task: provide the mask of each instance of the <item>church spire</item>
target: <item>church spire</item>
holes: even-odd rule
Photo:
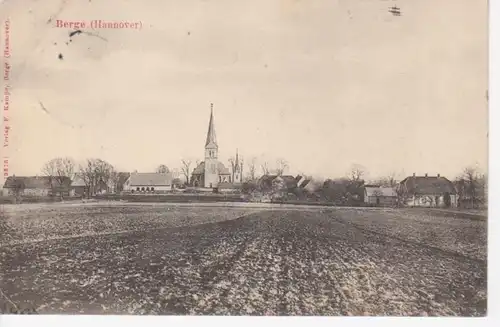
[[[217,145],[215,130],[214,126],[213,109],[213,104],[211,104],[211,111],[209,124],[206,141],[205,147],[206,146],[210,145],[208,144],[214,144],[216,147]]]

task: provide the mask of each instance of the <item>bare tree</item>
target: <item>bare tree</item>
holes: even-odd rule
[[[110,183],[115,171],[113,166],[104,160],[98,158],[95,162],[94,171],[100,192],[104,187],[106,191],[110,191],[109,190],[111,184]]]
[[[114,169],[111,170],[109,181],[110,179],[110,185],[112,188],[113,192],[120,191],[122,190],[119,190],[120,187],[121,178],[120,173],[119,173]]]
[[[256,159],[254,156],[247,165],[248,165],[248,172],[249,170],[248,177],[249,181],[255,181],[257,176],[256,175]]]
[[[161,174],[169,173],[170,171],[168,167],[166,165],[162,164],[158,166],[156,170],[157,173],[163,173]]]
[[[376,204],[379,205],[380,203],[380,199],[383,195],[383,194],[382,190],[377,189],[373,191],[373,195],[376,199]]]
[[[190,160],[183,160],[181,161],[182,165],[181,170],[183,174],[184,175],[186,180],[186,184],[188,184],[189,186],[190,180],[190,168],[192,161]]]
[[[230,162],[231,170],[231,181],[235,182],[234,181],[235,176],[236,162],[234,157],[232,157],[228,159],[229,164]]]
[[[283,175],[287,170],[288,170],[289,166],[287,161],[281,158],[276,161],[277,166],[276,170],[276,174],[279,176]]]
[[[355,164],[351,166],[351,169],[349,173],[349,179],[353,182],[358,182],[362,180],[365,175],[365,168],[362,166],[358,164]]]
[[[392,172],[387,175],[387,176],[371,181],[371,185],[372,184],[378,185],[384,187],[396,188],[398,183],[396,177],[396,173]]]
[[[104,160],[92,158],[86,160],[85,164],[80,166],[80,175],[87,188],[87,197],[94,195],[104,187],[108,192],[112,183],[116,178],[117,174],[113,166]]]
[[[461,177],[463,188],[463,193],[464,197],[470,199],[472,207],[475,208],[479,199],[478,197],[479,185],[480,175],[477,169],[473,167],[466,167],[463,172]]]
[[[84,164],[81,165],[79,169],[80,173],[79,174],[83,181],[86,187],[86,192],[87,198],[89,198],[94,194],[94,190],[96,183],[96,178],[94,170],[94,163],[96,159],[87,159]]]
[[[65,158],[56,158],[51,160],[44,165],[42,169],[42,173],[49,178],[49,182],[54,189],[54,181],[60,194],[61,199],[63,199],[63,193],[67,188],[68,191],[75,174],[75,163],[72,158],[67,157]]]
[[[488,203],[488,174],[486,173],[484,174],[482,174],[478,182],[479,182],[479,186],[481,190],[482,188],[483,200],[484,204],[487,205]]]
[[[270,174],[270,170],[269,166],[267,162],[263,162],[261,165],[262,174],[264,175],[268,175]]]

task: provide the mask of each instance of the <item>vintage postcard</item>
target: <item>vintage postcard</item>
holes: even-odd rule
[[[2,142],[1,157],[3,168],[0,202],[0,314],[198,315],[269,316],[487,316],[488,105],[488,2],[484,0],[139,0],[1,0],[0,9]]]

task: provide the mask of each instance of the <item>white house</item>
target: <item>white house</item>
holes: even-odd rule
[[[457,207],[457,201],[458,199],[456,190],[452,182],[446,178],[439,175],[435,176],[428,176],[428,173],[423,176],[417,176],[414,174],[401,181],[398,187],[401,195],[403,204],[413,207]]]
[[[173,186],[172,182],[173,178],[171,173],[139,173],[135,172],[130,174],[130,176],[124,184],[123,191],[133,193],[157,193],[166,192],[172,190]]]

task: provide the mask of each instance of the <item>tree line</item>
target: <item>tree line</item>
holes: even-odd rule
[[[85,193],[87,197],[93,196],[100,192],[113,190],[119,192],[123,189],[123,184],[128,177],[128,173],[121,173],[108,161],[98,158],[90,158],[78,163],[70,157],[60,157],[47,161],[42,168],[42,174],[48,178],[53,189],[52,193],[61,197],[68,192],[69,185],[78,177],[85,186]],[[365,186],[369,184],[378,186],[394,188],[397,193],[401,192],[398,188],[399,182],[397,174],[393,172],[381,177],[366,181],[367,170],[363,165],[353,164],[345,176],[324,179],[314,187],[309,189],[312,194],[304,194],[297,190],[299,197],[312,196],[320,197],[333,201],[347,202],[358,201],[363,197]],[[487,174],[482,173],[475,167],[467,166],[459,175],[452,179],[458,195],[463,202],[473,207],[483,204],[487,201]],[[247,160],[243,169],[244,177],[243,191],[248,192],[259,190],[258,180],[261,176],[268,175],[282,176],[288,173],[290,169],[289,163],[284,158],[278,158],[274,162],[266,161],[259,163],[256,157],[252,157]],[[190,187],[193,160],[183,159],[180,163],[180,170],[173,169],[185,178],[183,184],[178,178],[178,182]],[[23,190],[22,180],[11,182],[11,189],[17,194]],[[159,173],[169,173],[173,172],[164,164],[159,164],[155,171]],[[234,156],[228,160],[230,167],[234,171],[236,163]],[[306,173],[300,173],[300,175],[310,178]],[[201,164],[197,160],[196,165]]]

